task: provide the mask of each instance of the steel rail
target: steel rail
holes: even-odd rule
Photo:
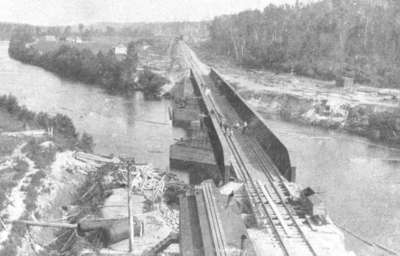
[[[259,153],[254,148],[251,144],[250,147],[254,153],[258,160],[257,162],[262,165],[261,167],[264,171],[271,186],[277,195],[285,210],[294,224],[298,232],[306,244],[310,251],[314,256],[318,255],[313,247],[307,238],[304,232],[301,228],[299,224],[290,211],[284,199],[280,193],[279,193],[278,189],[274,183],[274,179],[269,171],[271,168],[279,180],[281,185],[285,188],[286,192],[290,193],[288,188],[285,183],[281,175],[277,170],[274,164],[266,154],[267,159],[260,157]],[[249,137],[250,141],[254,143],[259,146],[259,150],[262,150],[261,146],[255,141]],[[216,104],[210,96],[213,107],[216,108]],[[233,143],[232,138],[226,138],[231,141],[232,145],[236,147]],[[240,153],[237,151],[237,155],[241,158]],[[249,178],[251,179],[250,175],[248,174]],[[225,82],[221,77],[220,79]],[[268,201],[267,195],[265,196]],[[273,222],[272,225],[276,225]],[[268,165],[270,168],[267,167],[267,163]],[[271,192],[265,191],[266,192],[270,193]],[[282,221],[278,218],[280,222]]]
[[[268,211],[267,207],[263,202],[262,197],[259,192],[256,184],[251,177],[251,176],[236,146],[233,142],[231,138],[227,138],[228,141],[232,151],[234,151],[235,156],[236,154],[235,160],[241,162],[242,167],[239,167],[244,174],[245,178],[246,191],[247,190],[249,194],[250,199],[252,197],[251,193],[253,192],[261,203],[261,206],[268,220],[271,225],[272,231],[274,232],[279,244],[280,244],[283,251],[286,256],[290,256],[288,246],[280,234],[273,220],[271,215]]]
[[[256,149],[251,145],[250,146],[250,147],[257,158],[258,160],[257,162],[263,166],[259,166],[263,168],[264,172],[264,173],[268,173],[270,174],[265,176],[267,176],[269,182],[275,193],[278,197],[283,207],[286,211],[293,223],[311,252],[314,256],[318,255],[313,247],[307,238],[304,232],[297,221],[294,217],[289,208],[285,202],[285,200],[279,192],[278,189],[271,179],[271,175],[269,172],[269,169],[267,165],[271,166],[271,162],[266,163],[264,159],[264,157],[261,157]],[[281,177],[279,173],[275,174],[279,177]],[[283,183],[283,179],[279,179],[281,180],[279,181]],[[257,143],[253,140],[254,144],[256,144]]]
[[[209,201],[213,211],[216,225],[219,235],[219,237],[221,241],[222,249],[221,254],[223,255],[227,255],[228,252],[225,250],[228,248],[227,244],[225,240],[225,233],[222,224],[217,208],[217,206],[213,197],[211,189],[211,185],[207,183],[204,187],[205,190],[208,194]]]
[[[242,176],[246,185],[246,189],[251,193],[253,190],[261,204],[262,207],[269,221],[277,239],[282,248],[284,254],[288,256],[290,255],[287,246],[279,233],[274,223],[272,218],[265,205],[262,201],[262,197],[259,192],[256,184],[252,178],[249,171],[244,162],[237,147],[234,143],[232,139],[224,134],[230,148],[235,157],[235,160],[240,170]],[[209,100],[213,106],[213,109],[216,114],[217,121],[221,122],[221,117],[223,116],[218,109],[214,100],[209,94],[208,96]],[[253,195],[249,195],[250,198]]]
[[[234,141],[228,136],[224,134],[229,147],[233,153],[235,161],[244,180],[246,187],[246,189],[249,193],[249,197],[254,197],[250,193],[254,192],[254,193],[260,202],[263,209],[271,225],[271,227],[285,255],[290,256],[289,250],[287,245],[277,228],[266,206],[263,202],[261,194],[258,190],[256,184],[252,178],[248,169]],[[212,110],[213,110],[218,123],[221,123],[221,119],[224,115],[221,114],[213,98],[209,95],[205,95],[208,99],[212,106]],[[286,208],[289,215],[295,224],[300,230],[300,232],[307,244],[310,245],[310,251],[314,254],[312,255],[317,255],[305,237],[304,234],[288,209],[281,196],[278,191],[277,193],[282,203]],[[198,75],[192,62],[190,62],[192,69],[193,74],[196,80],[201,81],[199,88],[201,91],[204,86],[204,80]],[[270,173],[266,175],[268,179],[275,191],[277,190],[274,183],[270,181],[272,177]],[[282,179],[279,174],[277,175],[279,178],[282,183]],[[268,201],[268,199],[264,194],[264,196]],[[257,158],[259,157],[257,153]],[[265,166],[265,163],[262,164]],[[283,226],[281,222],[282,228]]]
[[[216,255],[219,256],[223,255],[222,252],[225,251],[221,239],[221,235],[218,231],[220,230],[217,227],[216,220],[214,215],[213,208],[211,205],[210,201],[209,196],[204,186],[202,186],[202,190],[206,207],[206,211],[208,216],[210,227],[213,242]]]

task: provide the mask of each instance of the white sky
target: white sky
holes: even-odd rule
[[[262,9],[270,3],[277,4],[281,4],[285,3],[294,4],[297,0],[0,0],[0,21],[24,23],[39,25],[58,25],[84,23],[85,24],[102,21],[121,22],[135,22],[174,21],[181,21],[186,20],[195,21],[199,20],[210,19],[217,15],[235,13],[247,9]],[[316,0],[301,0],[301,2],[310,2]]]

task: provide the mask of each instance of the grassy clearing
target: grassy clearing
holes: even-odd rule
[[[80,50],[86,49],[90,49],[95,55],[100,51],[106,53],[112,49],[116,46],[121,43],[126,45],[133,39],[126,37],[101,36],[99,37],[94,37],[89,41],[85,41],[81,43],[66,42],[60,41],[52,42],[40,40],[35,44],[33,46],[34,48],[43,52],[44,53],[57,50],[60,46],[65,45],[78,48]]]
[[[60,46],[65,45],[78,48],[80,50],[86,49],[90,49],[96,55],[100,50],[104,55],[121,43],[127,45],[132,41],[137,41],[143,38],[138,38],[115,36],[98,36],[96,37],[92,37],[90,41],[84,41],[81,43],[76,43],[63,41],[49,42],[51,41],[40,40],[35,44],[33,46],[34,48],[43,52],[44,53],[57,50]],[[152,45],[154,50],[155,50],[160,54],[164,54],[169,44],[169,38],[160,38],[156,37],[150,39]]]

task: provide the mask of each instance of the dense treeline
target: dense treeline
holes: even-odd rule
[[[285,5],[281,6],[268,5],[263,11],[246,11],[235,15],[223,16],[215,18],[210,26],[211,46],[220,53],[233,58],[241,64],[250,67],[263,67],[286,72],[293,71],[298,74],[325,79],[334,79],[344,76],[354,77],[357,81],[377,86],[394,87],[400,87],[400,2],[388,0],[325,0],[304,6],[298,4],[294,6]]]
[[[9,95],[2,95],[0,98],[0,110],[4,111],[8,113],[12,116],[25,123],[31,126],[47,130],[51,127],[54,131],[55,136],[64,140],[65,144],[70,146],[68,147],[76,147],[76,146],[85,151],[91,151],[93,146],[93,140],[91,136],[85,133],[80,136],[77,132],[75,127],[71,119],[67,116],[62,114],[58,114],[54,116],[51,116],[46,113],[42,112],[36,113],[27,109],[25,106],[20,106],[15,96]]]
[[[29,26],[27,25],[11,23],[5,23],[1,22],[0,25],[0,40],[8,40],[11,36],[13,31],[19,28]]]
[[[204,22],[188,22],[138,23],[96,23],[88,25],[81,24],[62,26],[36,26],[24,24],[20,24],[0,22],[0,39],[5,40],[9,40],[15,30],[22,29],[29,30],[39,36],[49,35],[53,35],[57,37],[80,36],[83,40],[89,40],[93,37],[109,36],[113,37],[138,38],[147,38],[145,39],[160,37],[170,37],[172,38],[183,34],[187,35],[189,40],[193,39],[206,38],[208,35],[208,22],[202,21]]]
[[[135,90],[142,90],[149,94],[158,94],[162,86],[166,83],[166,79],[161,78],[156,74],[150,71],[137,73],[136,69],[138,62],[138,55],[134,42],[129,43],[126,57],[119,60],[112,49],[107,54],[103,54],[101,51],[95,54],[89,49],[79,49],[75,47],[67,45],[62,45],[56,50],[43,53],[33,47],[29,47],[29,42],[33,42],[33,35],[23,30],[17,30],[12,36],[9,47],[9,55],[14,58],[23,62],[39,66],[66,78],[79,81],[90,84],[96,84],[106,89],[108,92],[125,94]],[[136,83],[137,75],[140,81],[147,81],[151,78],[158,77],[157,84]]]

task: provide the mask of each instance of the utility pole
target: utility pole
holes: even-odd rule
[[[131,186],[131,168],[135,168],[135,161],[133,157],[131,160],[128,160],[127,165],[127,176],[128,184],[127,188],[128,206],[128,214],[130,230],[129,241],[129,252],[133,252],[134,234],[134,227],[133,212],[133,208],[131,200],[132,187]]]

